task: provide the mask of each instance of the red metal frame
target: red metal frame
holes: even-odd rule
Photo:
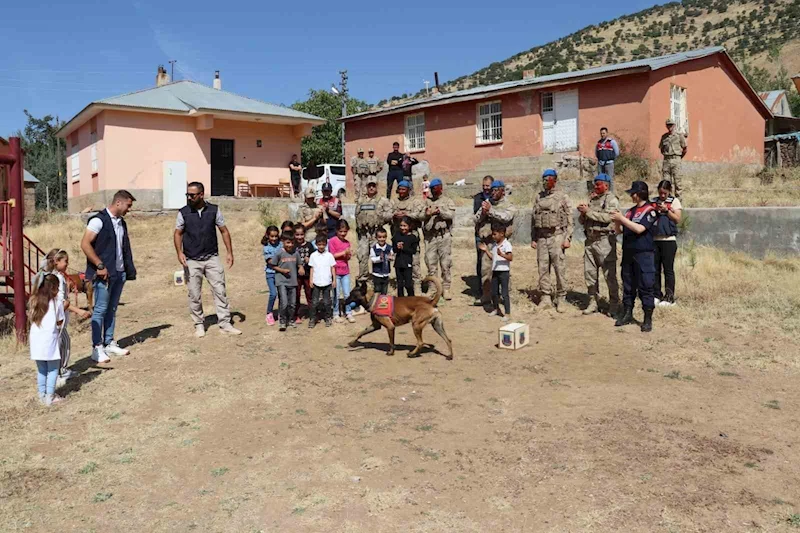
[[[9,222],[10,228],[10,246],[4,246],[4,254],[10,254],[12,276],[5,278],[12,281],[14,296],[15,327],[17,338],[20,342],[25,342],[27,338],[27,323],[25,291],[25,275],[23,222],[24,218],[23,153],[19,137],[10,137],[9,142],[10,154],[0,154],[0,165],[6,165],[10,167],[8,175],[9,182],[10,210]]]

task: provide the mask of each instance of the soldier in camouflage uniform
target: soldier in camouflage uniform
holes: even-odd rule
[[[485,200],[480,204],[481,206],[473,216],[476,237],[487,246],[492,242],[492,224],[496,223],[506,228],[506,235],[510,236],[513,226],[516,209],[505,196],[505,183],[496,179],[491,186],[491,196],[489,200]],[[491,300],[492,261],[484,260],[481,263],[481,298],[475,301],[475,305],[489,305]]]
[[[363,148],[358,148],[357,155],[356,157],[351,158],[351,170],[353,174],[355,198],[357,200],[364,192],[366,181],[369,176],[369,166],[367,161],[364,157],[364,152]]]
[[[377,175],[383,170],[384,166],[383,161],[375,157],[374,149],[369,148],[368,152],[368,156],[366,160],[368,165],[369,171],[369,175],[371,179],[375,179],[377,184]]]
[[[410,183],[405,180],[401,180],[398,184],[397,193],[398,197],[391,201],[391,210],[393,214],[392,223],[391,227],[393,236],[400,233],[399,225],[401,219],[405,216],[409,217],[413,223],[410,232],[419,237],[419,228],[425,216],[425,204],[418,198],[410,196]],[[419,247],[413,257],[412,270],[412,277],[414,284],[415,294],[422,294],[421,288],[420,247]]]
[[[571,204],[567,194],[557,188],[557,172],[552,169],[546,169],[543,174],[544,187],[533,202],[531,247],[537,250],[539,278],[539,289],[542,294],[539,309],[551,309],[553,304],[552,298],[553,294],[550,273],[551,269],[555,271],[557,286],[555,302],[558,313],[566,312],[566,277],[565,250],[570,247],[573,231],[573,214]]]
[[[584,227],[585,236],[584,273],[590,299],[588,307],[583,311],[584,316],[598,311],[599,297],[598,273],[601,269],[608,288],[611,315],[617,314],[619,302],[619,287],[616,273],[617,257],[617,244],[615,232],[615,225],[611,218],[611,213],[621,210],[618,198],[609,191],[610,177],[604,174],[600,174],[594,178],[594,191],[590,197],[589,203],[582,203],[577,207],[580,214],[579,221]]]
[[[452,242],[451,229],[455,214],[455,204],[452,199],[443,195],[443,184],[440,178],[436,178],[430,182],[431,198],[425,200],[425,221],[423,227],[423,231],[425,242],[425,257],[428,275],[439,277],[439,267],[441,263],[443,294],[445,300],[451,300],[450,290],[451,284],[451,266],[452,262],[451,253]]]
[[[306,228],[307,234],[307,240],[314,242],[318,230],[322,234],[326,234],[325,223],[323,213],[323,209],[316,204],[315,192],[312,187],[308,187],[304,194],[306,203],[299,206],[298,213],[299,222]]]
[[[391,202],[383,196],[379,197],[376,180],[374,177],[367,177],[366,182],[366,193],[358,198],[355,211],[356,231],[358,239],[357,246],[357,254],[359,266],[358,281],[371,281],[370,254],[370,247],[377,242],[376,237],[376,230],[391,220],[392,216]]]
[[[679,198],[681,195],[682,188],[680,184],[681,162],[687,151],[686,139],[685,135],[677,131],[675,123],[672,119],[667,119],[666,124],[668,131],[662,135],[660,142],[660,149],[664,158],[662,166],[662,179],[671,181],[673,185],[674,195]]]

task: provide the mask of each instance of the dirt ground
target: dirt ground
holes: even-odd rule
[[[133,352],[102,369],[90,364],[88,324],[73,324],[73,362],[84,373],[67,387],[67,402],[47,410],[35,401],[35,372],[26,352],[5,339],[0,360],[0,531],[183,532],[353,532],[648,531],[683,532],[795,531],[800,525],[800,426],[797,397],[800,261],[775,259],[760,261],[710,250],[684,252],[679,262],[679,308],[657,311],[654,332],[645,336],[635,325],[617,329],[604,315],[582,316],[577,306],[585,304],[580,245],[568,253],[571,310],[564,315],[535,311],[535,253],[517,245],[512,269],[513,319],[530,324],[532,345],[515,353],[495,348],[500,320],[473,306],[466,284],[474,272],[474,252],[468,239],[457,239],[454,266],[454,300],[439,305],[456,352],[452,362],[437,353],[444,345],[431,329],[424,336],[433,346],[420,358],[386,357],[386,332],[370,334],[361,348],[348,349],[345,344],[368,322],[308,330],[305,325],[282,334],[264,324],[266,293],[259,241],[262,231],[255,213],[232,213],[227,220],[235,241],[236,263],[228,275],[229,294],[242,337],[223,337],[212,324],[205,339],[193,338],[184,288],[171,285],[177,265],[171,241],[172,217],[129,219],[140,279],[125,286],[117,323],[118,339]],[[82,264],[76,250],[82,224],[72,221],[32,228],[31,235],[44,246],[67,245],[75,266]],[[399,329],[398,342],[409,349],[414,335],[408,326]],[[206,292],[206,312],[213,323],[211,301]]]

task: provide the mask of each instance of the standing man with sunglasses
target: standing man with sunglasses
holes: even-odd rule
[[[224,268],[219,257],[218,242],[216,232],[218,228],[222,236],[227,253],[227,265],[230,269],[234,263],[231,237],[218,206],[204,201],[204,184],[197,182],[190,182],[187,187],[187,205],[178,211],[174,236],[174,245],[180,262],[184,267],[188,284],[189,307],[195,327],[195,336],[200,338],[205,336],[204,315],[202,304],[202,282],[204,277],[208,280],[215,302],[219,328],[222,333],[236,335],[243,333],[231,325],[231,318],[226,290]]]

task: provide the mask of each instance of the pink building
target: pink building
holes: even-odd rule
[[[267,193],[289,176],[288,164],[293,154],[300,154],[301,138],[310,134],[312,127],[325,123],[319,117],[223,91],[218,73],[212,87],[189,81],[171,82],[160,66],[155,87],[90,103],[60,130],[59,136],[67,140],[67,172],[69,211],[74,212],[104,206],[117,189],[128,189],[137,199],[137,209],[178,208],[185,204],[185,188],[188,181],[198,181],[204,184],[207,195],[232,196],[260,191]]]
[[[474,180],[484,168],[493,168],[492,175],[506,179],[531,178],[533,171],[513,164],[514,160],[530,168],[532,158],[540,158],[543,164],[551,164],[554,156],[570,154],[593,157],[600,127],[608,127],[612,135],[629,146],[636,144],[652,159],[660,159],[659,140],[665,129],[665,119],[672,118],[687,135],[688,149],[684,167],[690,172],[706,163],[763,164],[765,120],[773,116],[722,47],[717,47],[572,72],[539,77],[526,76],[522,80],[440,94],[387,108],[379,108],[345,118],[347,161],[359,146],[373,146],[380,155],[390,152],[392,143],[396,141],[408,152],[428,161],[433,174],[451,181],[465,177]]]

